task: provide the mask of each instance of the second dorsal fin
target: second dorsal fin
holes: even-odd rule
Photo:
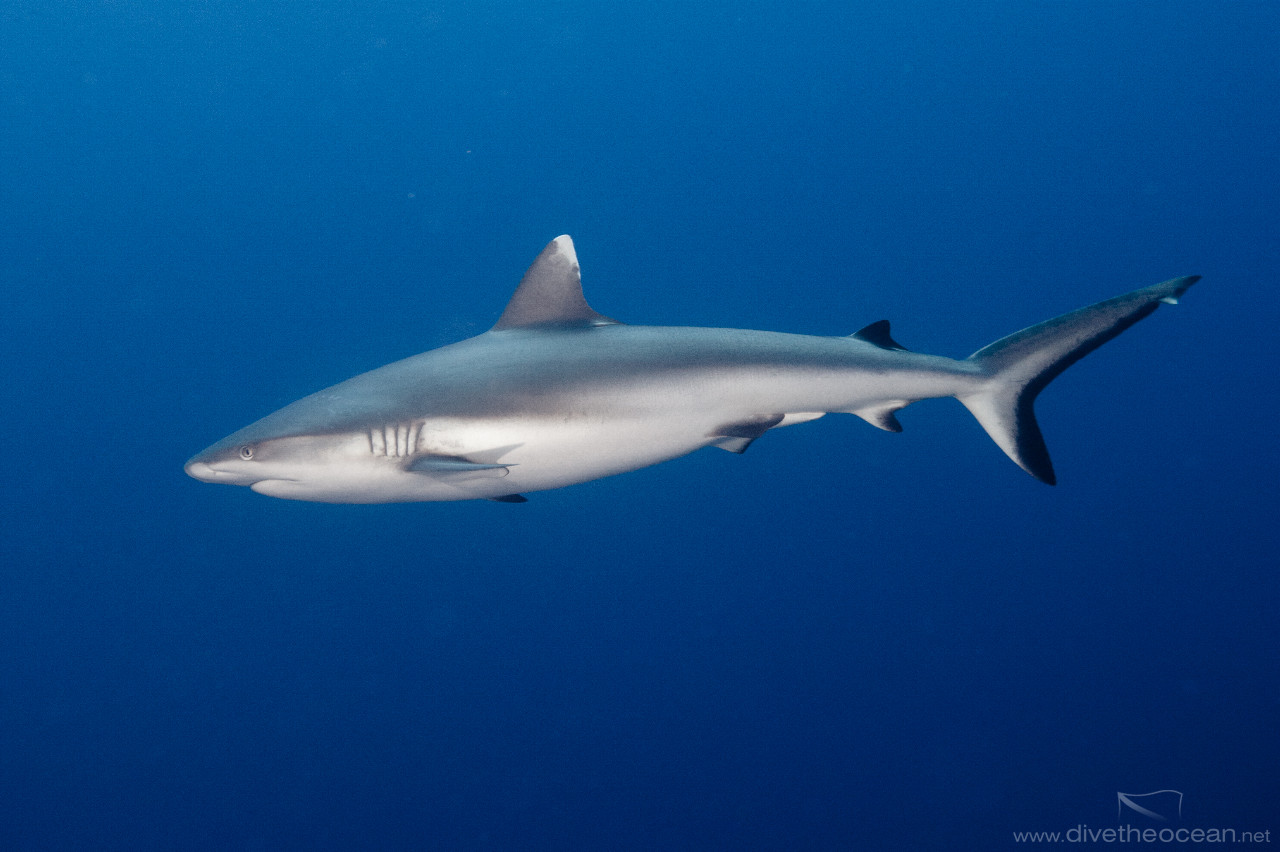
[[[881,320],[870,324],[849,336],[862,340],[887,350],[908,351],[905,347],[897,343],[890,335],[890,324],[888,320]]]

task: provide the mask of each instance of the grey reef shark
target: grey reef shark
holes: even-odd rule
[[[1165,304],[1173,304],[1200,276],[1181,277],[1111,298],[1016,332],[960,360],[908,351],[891,338],[888,321],[878,321],[849,336],[831,337],[736,329],[628,325],[594,312],[583,296],[578,259],[569,236],[551,241],[529,268],[495,326],[478,336],[383,366],[298,400],[217,442],[186,462],[185,472],[203,482],[243,485],[272,497],[336,503],[371,503],[481,499],[524,503],[522,493],[559,488],[664,462],[712,445],[739,454],[767,431],[837,413],[853,414],[884,431],[901,431],[895,412],[919,400],[953,396],[969,410],[1004,453],[1034,478],[1053,485],[1056,477],[1032,408],[1037,395],[1063,370]]]

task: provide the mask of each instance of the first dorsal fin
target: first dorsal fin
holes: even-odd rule
[[[571,238],[566,234],[551,241],[530,266],[493,330],[553,326],[587,326],[613,324],[617,322],[596,312],[587,303],[582,291],[579,265]]]
[[[888,320],[881,320],[870,324],[850,336],[870,343],[884,349],[899,351],[910,351],[892,339],[890,335],[890,324]]]

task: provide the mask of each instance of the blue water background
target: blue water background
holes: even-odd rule
[[[1276,439],[1280,233],[1280,5],[1272,3],[740,3],[76,2],[8,0],[0,8],[0,374],[3,385],[3,527],[0,531],[0,847],[6,850],[295,849],[991,849],[1013,847],[1012,831],[1116,826],[1117,792],[1182,791],[1185,825],[1280,830],[1280,605]],[[900,436],[841,415],[767,435],[741,457],[710,449],[660,467],[503,503],[331,506],[281,501],[184,477],[185,458],[288,401],[366,369],[486,330],[544,243],[572,233],[593,307],[630,323],[716,325],[840,335],[887,316],[903,345],[957,358],[1023,326],[1129,289],[1196,272],[1203,284],[1064,374],[1037,405],[1061,483],[1043,487],[1007,461],[957,403],[935,400],[904,410]]]

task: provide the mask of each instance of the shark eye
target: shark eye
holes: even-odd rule
[[[254,456],[254,450],[252,446],[246,445],[239,448],[239,455],[242,460],[251,460]]]

